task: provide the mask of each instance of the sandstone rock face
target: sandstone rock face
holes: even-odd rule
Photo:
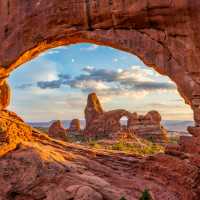
[[[18,147],[7,153],[0,159],[0,198],[7,200],[13,199],[28,200],[38,199],[63,200],[69,199],[80,200],[118,200],[124,197],[129,200],[138,200],[145,188],[148,188],[155,199],[160,200],[199,200],[200,191],[199,184],[199,170],[197,157],[192,157],[179,158],[179,157],[161,154],[145,158],[119,153],[112,154],[105,151],[88,149],[79,145],[61,142],[48,138],[47,136],[35,133],[31,142],[22,140]]]
[[[81,131],[80,120],[78,119],[73,119],[70,124],[69,131],[70,132],[77,132],[77,133]]]
[[[145,116],[141,115],[139,116],[135,114],[129,118],[128,122],[128,126],[129,130],[133,131],[135,134],[143,138],[150,140],[154,142],[160,143],[167,142],[168,140],[167,131],[161,124],[161,115],[156,111],[149,111]]]
[[[67,130],[63,127],[60,120],[56,120],[58,121],[53,122],[49,128],[48,133],[49,136],[53,138],[61,140],[65,140],[67,139],[66,134],[67,134]]]
[[[94,2],[77,0],[73,2],[62,0],[57,3],[57,0],[45,0],[41,1],[30,0],[28,4],[23,1],[11,0],[0,0],[0,18],[2,22],[0,25],[0,78],[7,76],[16,68],[21,64],[31,59],[41,52],[49,48],[61,45],[82,42],[91,42],[99,44],[106,45],[129,52],[138,56],[149,66],[161,73],[168,76],[177,84],[178,90],[187,103],[191,105],[194,111],[196,124],[200,125],[199,113],[200,97],[199,75],[200,69],[199,67],[200,61],[198,46],[200,38],[199,34],[200,30],[198,25],[200,20],[199,8],[200,4],[199,0],[182,0],[162,1],[154,0],[148,1],[144,0],[136,1],[126,1],[126,2],[115,0],[111,1],[98,1]]]
[[[1,82],[0,85],[0,110],[2,110],[6,108],[7,108],[7,107],[10,103],[10,97],[11,93],[10,88],[6,80],[5,80]]]
[[[61,45],[82,42],[90,42],[109,46],[129,52],[138,56],[149,66],[161,73],[170,77],[177,85],[178,90],[187,103],[193,108],[197,131],[200,125],[200,58],[199,54],[200,28],[200,0],[173,0],[169,1],[159,0],[121,1],[117,0],[109,1],[81,1],[51,0],[34,1],[0,0],[0,83],[16,68],[46,49]],[[24,142],[14,150],[6,154],[0,160],[0,193],[2,199],[66,199],[66,195],[72,199],[76,197],[80,185],[84,187],[80,191],[95,191],[96,196],[101,197],[106,200],[112,200],[119,199],[123,196],[131,200],[138,199],[143,189],[149,188],[157,200],[199,200],[200,193],[198,156],[194,152],[185,155],[181,158],[164,154],[143,158],[139,158],[123,155],[117,155],[113,156],[104,152],[96,154],[90,150],[67,144],[60,144],[46,138],[41,140],[38,135],[34,142]],[[187,152],[189,146],[193,145],[193,140],[182,139],[180,146]],[[18,128],[15,122],[20,122],[14,116],[10,116],[12,121],[8,120],[9,126]],[[4,101],[1,95],[0,101],[1,109],[5,107]],[[24,132],[20,130],[13,141],[24,136],[17,137]],[[4,135],[8,133],[2,127],[1,131]],[[5,95],[3,87],[0,87],[1,94]],[[24,135],[29,135],[29,127]],[[196,144],[198,144],[198,138],[195,133]],[[13,131],[8,135],[12,138]],[[177,152],[179,148],[175,148]]]
[[[88,95],[87,104],[86,108],[85,109],[85,116],[86,124],[86,128],[87,130],[89,125],[90,127],[90,124],[93,120],[97,118],[103,114],[103,110],[99,101],[99,99],[98,99],[96,94],[94,93],[92,93]]]
[[[1,111],[0,120],[1,127],[0,138],[0,152],[1,156],[0,163],[0,199],[10,200],[11,199],[31,200],[36,199],[64,200],[68,199],[81,200],[114,200],[124,198],[131,200],[138,200],[144,190],[148,188],[154,199],[163,200],[199,200],[200,192],[199,182],[200,178],[200,159],[199,152],[189,151],[186,139],[182,139],[179,148],[173,146],[174,152],[168,152],[172,155],[162,154],[146,157],[141,157],[124,154],[121,152],[113,154],[104,150],[93,150],[87,147],[75,144],[53,140],[45,134],[38,132],[25,123],[14,113],[7,111]],[[196,141],[196,146],[200,144],[198,141],[199,137],[195,137]]]
[[[139,117],[137,113],[131,113],[128,111],[121,109],[104,112],[96,94],[93,93],[88,96],[88,100],[87,105],[85,109],[86,113],[85,118],[87,125],[85,131],[86,134],[93,136],[111,136],[116,135],[116,132],[125,132],[130,133],[130,132],[139,136],[146,139],[150,139],[156,142],[162,143],[163,142],[167,142],[167,132],[161,124],[161,118],[160,114],[156,111],[152,111],[148,112],[145,116],[140,115]],[[123,117],[127,117],[128,121],[126,126],[123,126],[120,121]]]
[[[162,119],[160,113],[157,111],[152,111],[148,112],[145,116],[145,118],[148,122],[148,120],[155,123],[156,124],[160,123]]]
[[[5,111],[0,111],[0,156],[5,153],[16,147],[21,141],[31,141],[32,137],[32,129],[29,125],[24,123],[22,119],[15,114],[15,113],[7,111],[3,110]]]
[[[108,135],[116,132],[121,130],[121,128],[120,119],[124,116],[126,116],[130,114],[128,111],[121,109],[117,109],[119,110],[115,110],[101,113],[101,114],[94,117],[91,120],[87,119],[87,115],[85,116],[86,118],[85,118],[87,122],[86,130],[85,131],[90,135],[108,136]],[[87,107],[86,108],[87,110]]]

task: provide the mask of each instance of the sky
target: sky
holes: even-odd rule
[[[87,95],[92,92],[96,92],[100,100],[105,111],[117,109],[124,109],[141,114],[144,114],[151,110],[157,110],[161,113],[163,120],[192,120],[192,112],[189,106],[184,103],[184,101],[177,92],[176,86],[169,78],[159,74],[153,69],[146,66],[137,56],[105,46],[100,46],[93,44],[84,43],[66,46],[61,46],[44,52],[32,60],[22,65],[11,74],[9,81],[12,91],[12,102],[9,109],[23,117],[23,119],[29,122],[41,122],[53,120],[69,120],[75,118],[84,119],[84,109],[86,105]]]

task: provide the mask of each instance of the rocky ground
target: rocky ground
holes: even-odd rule
[[[131,154],[125,154],[119,151],[113,152],[105,150],[91,148],[76,144],[64,142],[52,139],[44,134],[32,129],[13,113],[7,111],[3,111],[0,116],[1,134],[0,181],[0,199],[3,200],[9,199],[24,200],[46,199],[51,200],[119,200],[123,197],[128,200],[138,200],[142,192],[147,188],[150,192],[153,198],[157,200],[198,200],[200,196],[200,159],[199,154],[183,153],[183,152],[168,150],[168,154],[161,153],[146,157],[138,156]]]

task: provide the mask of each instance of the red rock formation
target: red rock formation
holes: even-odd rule
[[[1,82],[0,85],[0,110],[2,110],[6,108],[7,108],[7,107],[10,103],[10,97],[11,93],[10,88],[6,80],[5,80]]]
[[[139,116],[136,114],[135,113],[129,117],[128,124],[128,128],[132,131],[137,135],[145,139],[148,139],[158,143],[168,142],[167,130],[161,125],[161,115],[156,111],[149,111],[145,116],[141,115]]]
[[[152,111],[148,112],[145,116],[146,119],[157,124],[161,124],[160,123],[162,119],[160,113],[157,111]]]
[[[56,139],[62,140],[66,141],[64,140],[67,140],[66,133],[67,135],[67,130],[63,127],[60,120],[56,120],[58,121],[53,122],[49,128],[48,133],[49,136]]]
[[[141,58],[144,63],[161,73],[168,76],[177,84],[178,90],[187,103],[191,105],[194,111],[196,124],[200,125],[199,109],[200,102],[199,69],[200,60],[198,46],[200,39],[199,35],[200,29],[198,25],[200,20],[200,4],[199,0],[176,0],[168,1],[154,0],[148,1],[144,0],[136,1],[120,1],[116,0],[110,1],[101,1],[95,2],[78,0],[74,2],[64,0],[60,0],[58,5],[57,0],[47,0],[39,1],[29,0],[29,4],[23,1],[11,0],[0,0],[0,35],[0,80],[5,78],[16,68],[23,63],[28,61],[44,50],[61,45],[82,42],[90,42],[109,46],[129,52]]]
[[[161,118],[160,114],[156,111],[152,111],[148,112],[145,116],[139,115],[138,117],[137,113],[131,113],[125,110],[121,109],[105,112],[104,113],[97,95],[93,93],[88,96],[88,100],[87,105],[85,109],[87,112],[85,117],[87,124],[85,131],[85,133],[91,136],[97,136],[101,137],[104,136],[108,136],[113,137],[113,135],[116,135],[116,132],[126,131],[129,133],[131,132],[143,138],[152,140],[155,142],[163,143],[168,141],[167,136],[167,131],[162,127],[161,122]],[[127,127],[124,128],[127,130],[122,130],[124,129],[120,123],[120,119],[123,117],[127,117],[128,121]]]
[[[13,112],[5,111],[0,111],[0,156],[14,148],[16,148],[17,144],[21,142],[22,141],[31,141],[32,137],[32,129],[29,125],[25,124],[23,120],[14,113]]]
[[[200,163],[199,150],[195,149],[192,150],[186,146],[192,142],[187,143],[185,138],[173,151],[169,151],[168,154],[162,154],[146,157],[141,157],[124,154],[121,152],[113,154],[104,150],[94,150],[75,144],[53,140],[44,134],[33,129],[14,113],[6,111],[1,111],[0,120],[1,127],[0,138],[0,152],[1,156],[0,163],[0,198],[5,200],[16,199],[20,199],[29,200],[46,198],[47,199],[55,199],[66,200],[66,198],[77,200],[91,200],[95,199],[100,200],[114,200],[119,199],[123,196],[127,199],[136,200],[140,197],[143,190],[147,187],[156,200],[199,200],[200,192],[199,182],[200,178]],[[200,137],[196,137],[196,141],[195,145],[199,146]]]
[[[103,114],[103,110],[99,101],[95,93],[92,93],[88,95],[87,104],[86,108],[85,109],[85,115],[86,125],[86,129],[88,129],[88,128],[94,119],[98,118],[99,116]]]
[[[75,132],[79,133],[81,131],[80,120],[78,119],[73,119],[70,124],[69,131],[70,132]]]
[[[199,188],[200,173],[198,157],[191,154],[186,154],[182,153],[181,157],[162,154],[160,154],[144,158],[125,154],[121,152],[113,154],[104,150],[94,150],[78,145],[51,139],[44,134],[34,132],[30,142],[22,138],[16,147],[11,148],[9,152],[5,153],[0,160],[0,198],[5,200],[16,199],[32,200],[35,199],[55,199],[64,200],[68,199],[81,200],[117,200],[123,197],[130,200],[138,200],[143,190],[148,188],[155,199],[162,200],[199,200],[200,191]]]
[[[94,195],[98,199],[112,200],[119,199],[123,196],[131,200],[138,199],[143,189],[149,188],[157,200],[199,200],[200,193],[199,180],[199,149],[189,149],[199,144],[200,109],[200,58],[199,54],[200,28],[200,0],[159,0],[121,1],[117,0],[109,1],[81,1],[51,0],[34,1],[0,0],[0,83],[15,69],[20,65],[28,61],[41,52],[47,49],[61,45],[82,42],[91,42],[114,47],[129,52],[138,56],[149,66],[161,73],[170,77],[177,85],[178,90],[187,103],[192,106],[196,127],[190,129],[195,137],[188,139],[181,139],[180,149],[176,147],[176,151],[180,150],[179,155],[167,155],[161,154],[145,158],[140,158],[119,154],[112,155],[108,152],[98,152],[70,144],[62,144],[36,133],[33,142],[24,142],[31,132],[28,127],[27,131],[14,131],[19,130],[17,125],[20,120],[11,115],[6,123],[15,128],[11,132],[6,127],[6,133],[2,125],[1,132],[9,137],[14,137],[13,142],[17,141],[20,145],[0,158],[0,189],[1,199],[63,199],[70,198],[75,200]],[[0,109],[5,108],[8,101],[7,95],[1,86]],[[191,153],[184,154],[181,149]],[[21,122],[23,127],[28,126]]]
[[[176,83],[178,91],[185,100],[192,108],[194,112],[195,127],[198,131],[200,124],[200,70],[199,66],[200,62],[199,49],[198,45],[200,40],[199,32],[200,28],[198,25],[200,20],[200,0],[181,0],[163,1],[159,0],[121,1],[116,0],[110,1],[101,1],[95,2],[78,0],[75,2],[60,0],[58,5],[57,0],[47,0],[39,1],[29,0],[27,4],[23,1],[11,0],[0,0],[0,41],[0,84],[15,69],[45,50],[53,47],[81,42],[88,42],[105,45],[129,52],[140,57],[147,66],[152,67],[160,73],[170,77],[170,79]],[[9,102],[9,95],[5,94],[3,88],[0,87],[1,92],[0,105],[0,109],[5,108]]]

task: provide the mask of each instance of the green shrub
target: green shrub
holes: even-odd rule
[[[125,197],[121,197],[120,200],[126,200],[126,198]]]
[[[90,140],[89,143],[90,146],[96,149],[99,149],[104,148],[99,144],[98,143],[96,140]]]
[[[143,193],[142,194],[142,195],[139,200],[152,200],[152,198],[148,190],[146,188]]]
[[[142,146],[133,143],[129,143],[124,140],[120,140],[110,146],[108,149],[112,150],[123,151],[125,153],[131,153],[141,155],[150,155],[156,153],[165,151],[164,150],[164,148],[160,145],[158,145],[154,143],[148,142],[146,145]]]

